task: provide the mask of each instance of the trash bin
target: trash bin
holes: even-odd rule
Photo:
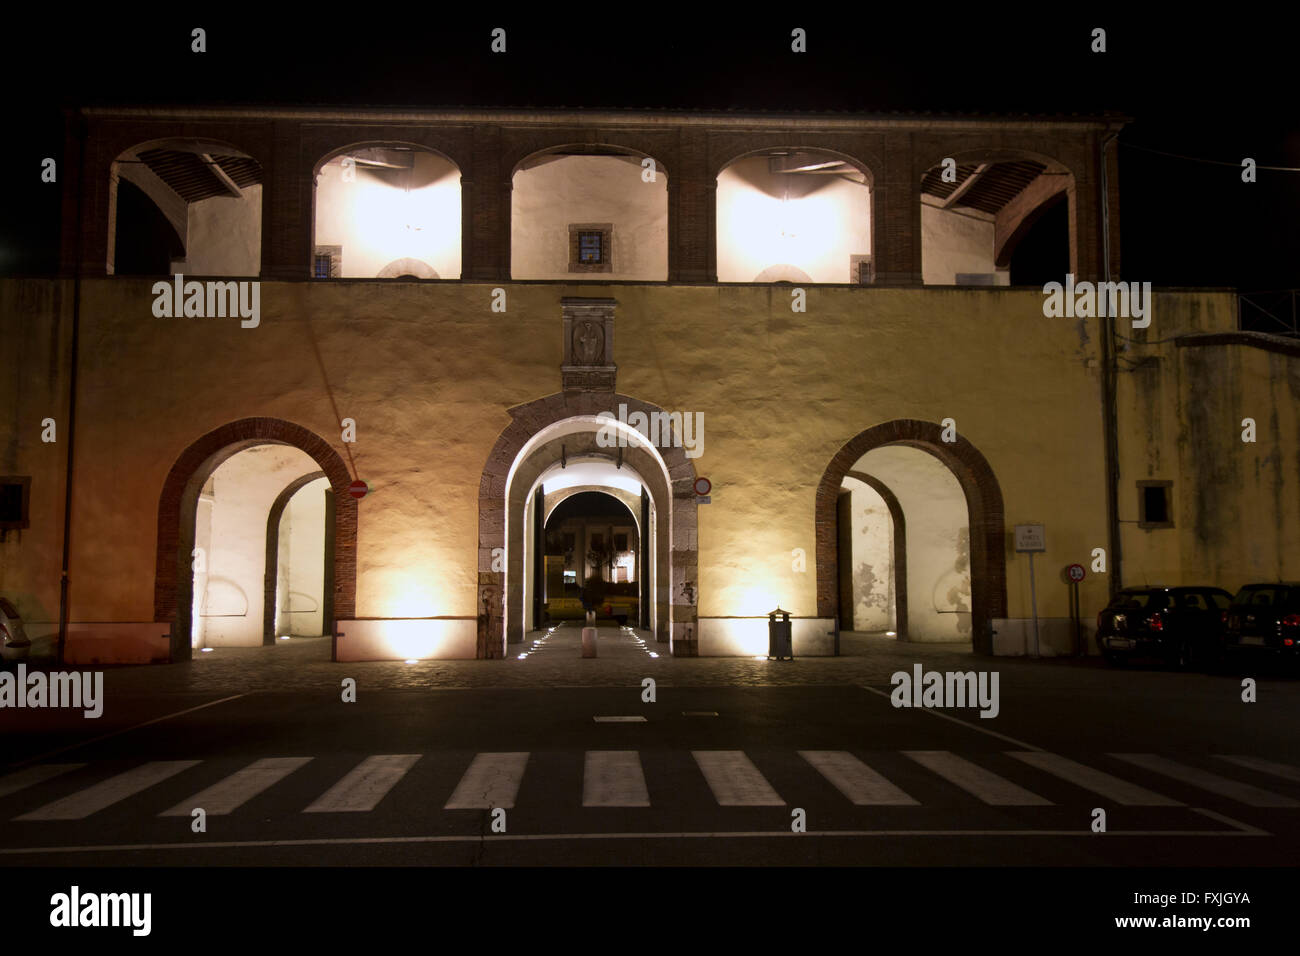
[[[793,661],[792,642],[792,626],[789,612],[783,610],[779,607],[769,614],[769,644],[768,659],[787,660]]]

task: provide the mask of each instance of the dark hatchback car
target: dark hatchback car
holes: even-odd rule
[[[1272,656],[1291,662],[1300,661],[1300,582],[1247,584],[1235,596],[1225,616],[1223,647],[1230,655]]]
[[[1156,658],[1178,667],[1208,668],[1216,663],[1221,643],[1224,613],[1233,599],[1230,593],[1217,587],[1130,587],[1119,592],[1099,615],[1097,623],[1097,642],[1103,656],[1110,664],[1122,664],[1134,658]]]

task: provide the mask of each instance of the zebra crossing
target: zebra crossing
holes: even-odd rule
[[[1050,778],[1079,791],[1076,800],[1135,807],[1185,807],[1205,794],[1251,808],[1297,808],[1300,799],[1227,774],[1242,771],[1283,781],[1281,788],[1300,783],[1300,767],[1245,755],[1210,755],[1200,762],[1214,764],[1214,770],[1158,754],[1112,753],[1104,756],[1139,770],[1142,778],[1166,780],[1183,798],[1163,793],[1073,758],[1044,751],[985,752],[964,756],[941,750],[890,752],[912,769],[901,784],[849,751],[802,751],[782,769],[786,784],[798,768],[818,775],[854,807],[920,807],[936,801],[918,791],[934,792],[935,781],[948,784],[947,801],[957,792],[990,807],[1047,807],[1061,805],[1059,783],[1053,800],[1039,792]],[[41,791],[68,775],[95,767],[80,763],[37,765],[0,776],[0,801],[25,794],[35,805],[16,815],[8,808],[0,818],[13,822],[78,821],[127,803],[156,817],[184,817],[199,806],[209,815],[229,816],[262,794],[287,784],[316,758],[299,756],[259,758],[181,800],[159,808],[149,806],[149,791],[202,765],[202,760],[161,760],[142,763],[53,799],[41,799]],[[334,783],[300,807],[303,814],[368,813],[400,789],[425,754],[379,754],[364,757]],[[584,808],[648,808],[654,806],[641,752],[634,750],[584,750],[579,781],[572,781],[573,803]],[[783,794],[743,750],[690,750],[690,763],[718,808],[791,806],[792,792]],[[461,771],[442,810],[514,809],[534,755],[527,752],[477,753]],[[1015,781],[989,768],[990,756],[1009,758],[1008,764],[1022,768]]]

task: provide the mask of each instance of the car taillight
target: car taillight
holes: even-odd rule
[[[1289,614],[1282,618],[1281,624],[1286,627],[1300,627],[1300,614]]]
[[[1163,621],[1160,615],[1157,613],[1150,616],[1146,619],[1146,623],[1150,628],[1151,630],[1158,631],[1163,630]]]

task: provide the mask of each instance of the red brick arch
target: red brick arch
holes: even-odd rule
[[[357,501],[346,492],[352,479],[342,459],[330,445],[312,431],[290,422],[273,418],[246,418],[226,424],[200,437],[181,453],[167,475],[160,495],[158,511],[154,621],[172,624],[170,661],[188,660],[191,656],[190,633],[193,583],[191,557],[194,541],[198,493],[216,468],[239,451],[259,444],[283,444],[293,446],[310,456],[329,480],[335,501],[333,598],[335,619],[350,619],[355,615],[357,547]],[[334,631],[333,621],[326,624]]]
[[[992,653],[990,620],[1007,616],[1004,504],[999,484],[985,457],[960,434],[952,444],[942,441],[942,426],[921,420],[899,419],[871,427],[848,440],[830,461],[818,486],[815,509],[816,561],[818,616],[829,618],[838,614],[838,544],[836,530],[836,504],[842,482],[862,456],[873,449],[890,445],[912,446],[936,457],[948,467],[961,486],[968,505],[971,568],[973,649],[978,653]]]

